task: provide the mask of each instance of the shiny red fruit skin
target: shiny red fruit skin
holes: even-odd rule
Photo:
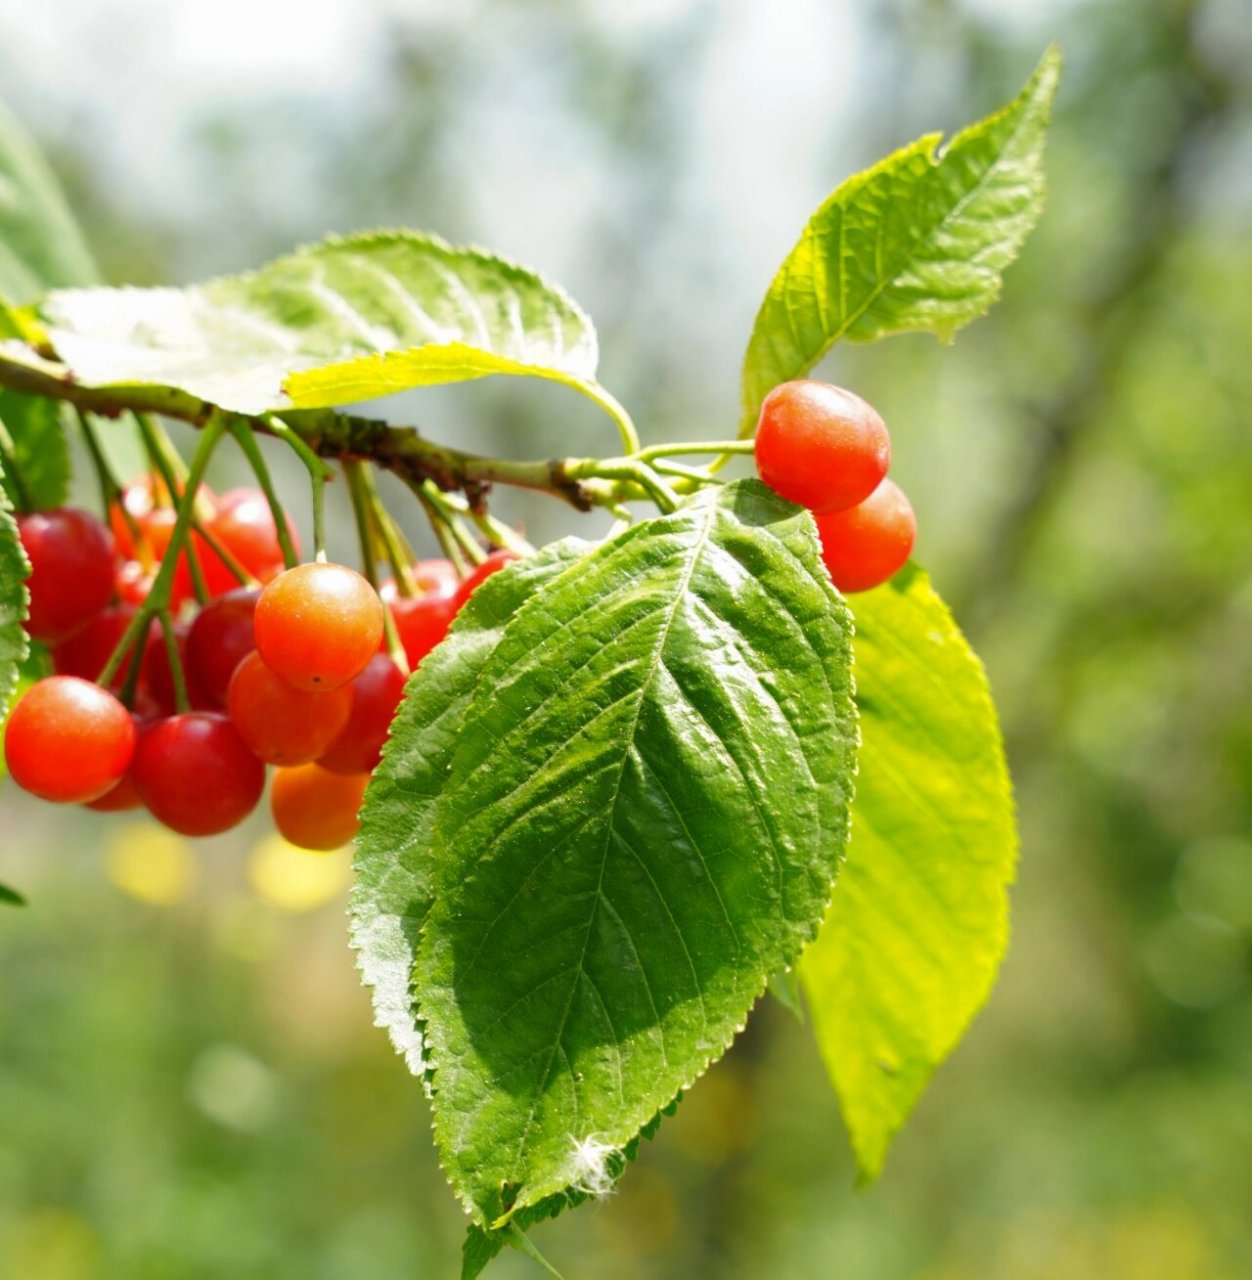
[[[242,659],[255,650],[254,616],[261,588],[235,588],[207,604],[192,620],[187,639],[187,666],[206,696],[220,707],[225,707],[230,680]]]
[[[295,687],[273,672],[255,650],[239,663],[229,685],[227,703],[229,717],[252,752],[267,763],[286,765],[309,763],[320,757],[345,729],[354,706],[354,688],[352,683],[324,692],[309,692]]]
[[[383,632],[383,605],[373,587],[360,575],[346,566],[326,563],[303,564],[281,574],[263,589],[255,612],[254,623],[258,651],[271,669],[298,688],[321,693],[347,683],[360,673],[379,648]]]
[[[164,631],[159,622],[154,622],[146,645],[141,669],[143,681],[163,716],[175,715],[177,705],[174,678],[170,664]],[[200,710],[215,709],[217,704],[208,696],[188,661],[187,648],[190,623],[180,621],[174,624],[175,642],[183,670],[185,687],[190,708]]]
[[[476,588],[491,575],[518,561],[521,557],[509,550],[501,549],[491,553],[481,564],[477,565],[467,577],[462,580],[454,597],[455,611],[459,610],[471,596]]]
[[[60,803],[85,803],[98,799],[116,785],[126,773],[135,750],[137,731],[131,715],[112,693],[76,676],[55,675],[34,683],[13,708],[5,729],[5,759],[11,776],[18,785],[41,798]]]
[[[271,510],[263,492],[256,488],[238,488],[226,491],[218,500],[217,514],[209,524],[208,529],[240,566],[260,582],[267,583],[284,570],[284,560]],[[219,596],[238,587],[239,581],[218,556],[208,552],[202,560],[210,596]],[[299,539],[294,525],[288,515],[286,524],[295,552],[299,556]]]
[[[916,540],[916,520],[911,505],[901,489],[886,478],[865,501],[850,509],[815,517],[822,548],[822,558],[835,586],[842,592],[851,593],[869,590],[887,581],[907,562]]]
[[[129,770],[111,789],[95,800],[87,802],[85,807],[97,812],[118,812],[131,811],[142,807],[142,801]]]
[[[410,669],[415,669],[426,655],[443,640],[455,616],[457,606],[452,595],[427,594],[422,596],[406,597],[391,596],[389,602],[398,635],[405,652]],[[389,598],[384,585],[384,599]]]
[[[156,722],[142,733],[136,750],[132,772],[137,790],[149,811],[166,826],[186,836],[205,836],[221,833],[240,823],[256,806],[264,789],[265,767],[250,751],[228,718],[220,713],[197,711]]]
[[[864,501],[885,477],[891,457],[890,437],[881,417],[867,402],[843,388],[812,380],[797,380],[778,385],[764,398],[755,437],[756,466],[762,481],[784,498],[820,514],[846,509]]]
[[[93,682],[97,680],[137,612],[137,606],[127,603],[121,603],[107,608],[93,618],[77,633],[53,647],[51,653],[54,669],[58,674],[73,675]],[[123,659],[114,682],[119,687],[129,667],[129,652]]]
[[[360,827],[358,813],[369,778],[364,774],[339,774],[327,771],[316,763],[276,770],[271,788],[270,799],[272,816],[279,833],[292,844],[314,851],[328,851],[340,848],[354,838]]]
[[[32,568],[27,584],[30,595],[29,617],[25,626],[31,637],[52,645],[74,634],[112,601],[114,580],[114,541],[108,529],[91,513],[75,508],[60,508],[17,516],[18,533]]]
[[[334,773],[351,774],[371,772],[379,762],[383,745],[405,688],[406,677],[388,656],[380,654],[375,656],[350,686],[353,693],[351,714],[345,727],[317,762]]]

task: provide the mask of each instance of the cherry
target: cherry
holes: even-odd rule
[[[5,758],[10,773],[19,786],[41,798],[62,803],[82,803],[95,800],[115,786],[126,772],[135,750],[136,728],[129,712],[111,692],[76,676],[54,675],[35,682],[14,707],[5,730]]]
[[[97,812],[119,812],[132,810],[142,807],[142,801],[135,786],[132,774],[128,771],[113,787],[97,799],[87,802],[86,807]]]
[[[330,772],[315,763],[281,769],[275,772],[270,795],[271,810],[277,829],[290,843],[306,849],[324,851],[338,849],[356,836],[360,826],[358,814],[369,778],[367,774],[345,774]]]
[[[457,589],[454,599],[456,612],[461,608],[480,584],[493,574],[518,561],[520,557],[515,553],[506,549],[500,549],[491,553],[462,580]]]
[[[455,615],[457,606],[452,595],[435,594],[407,597],[395,595],[394,583],[383,584],[382,594],[391,609],[397,632],[411,669],[415,669],[428,652],[443,640]]]
[[[822,549],[822,557],[835,586],[842,592],[856,592],[868,590],[888,580],[905,564],[912,550],[916,536],[916,520],[911,505],[901,489],[889,479],[884,479],[867,499],[851,509],[815,516]]]
[[[374,588],[359,574],[343,565],[310,562],[285,571],[264,588],[256,608],[254,623],[258,651],[268,666],[289,682],[308,691],[327,691],[347,683],[360,673],[378,649],[383,632],[383,606]]]
[[[142,677],[162,715],[174,715],[177,703],[173,673],[170,664],[164,631],[159,622],[153,622],[145,648],[142,664]],[[182,621],[174,623],[175,643],[184,674],[184,683],[189,704],[196,709],[212,709],[216,704],[203,688],[187,657],[188,636],[190,624]]]
[[[295,687],[272,671],[255,651],[244,657],[234,672],[228,688],[227,708],[231,720],[252,752],[267,763],[293,765],[310,762],[320,757],[344,730],[353,709],[354,691],[351,682],[326,692],[311,692]]]
[[[114,541],[108,530],[93,514],[76,508],[60,508],[17,516],[19,535],[32,568],[28,583],[30,606],[26,629],[34,639],[53,644],[72,635],[111,602],[114,580]]]
[[[254,615],[261,588],[237,588],[209,602],[192,620],[187,638],[187,667],[189,678],[193,676],[207,697],[219,706],[225,706],[230,680],[241,660],[255,650]]]
[[[406,677],[388,656],[379,654],[373,657],[365,669],[350,685],[353,697],[350,717],[342,731],[317,762],[335,773],[369,773],[380,761],[382,747],[405,688]]]
[[[797,380],[778,385],[764,398],[755,437],[756,466],[762,481],[781,496],[820,514],[849,508],[867,499],[886,475],[891,455],[890,438],[880,415],[859,396],[836,386],[811,380]]]
[[[460,583],[460,578],[453,563],[446,559],[420,559],[410,570],[410,577],[416,589],[423,594],[430,595],[453,596]]]
[[[250,751],[231,722],[221,713],[195,711],[156,722],[140,735],[132,770],[135,786],[148,809],[161,823],[186,836],[204,836],[220,833],[238,824],[254,809],[264,789],[265,767]]]
[[[54,669],[59,674],[72,675],[96,682],[137,611],[137,606],[129,603],[121,603],[107,608],[93,618],[77,633],[53,647],[51,653]],[[130,656],[129,652],[119,666],[116,682],[119,686],[129,668]]]
[[[208,529],[244,570],[263,583],[270,581],[285,569],[284,559],[271,509],[263,491],[255,488],[239,488],[226,491],[218,501],[217,514],[209,524]],[[210,553],[202,561],[210,595],[219,595],[238,586],[238,581],[220,558]],[[288,533],[298,556],[299,546],[296,530],[289,517],[285,517]]]

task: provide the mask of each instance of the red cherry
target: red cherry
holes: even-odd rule
[[[51,644],[69,637],[109,604],[113,594],[114,572],[114,541],[107,528],[91,513],[75,508],[61,508],[17,516],[19,535],[32,567],[27,584],[30,595],[30,609],[26,629],[33,638]]]
[[[458,612],[477,587],[491,575],[518,561],[521,557],[505,548],[490,553],[483,562],[476,566],[460,584],[454,597],[455,608]]]
[[[341,564],[315,563],[300,565],[281,574],[263,589],[254,618],[257,648],[267,665],[289,682],[305,690],[325,692],[348,682],[361,672],[378,649],[383,631],[383,606],[376,592],[361,575]]]
[[[255,808],[264,788],[265,766],[251,753],[231,722],[221,713],[196,711],[156,722],[140,736],[132,771],[136,787],[150,813],[166,826],[187,836],[205,836],[223,832],[238,824]]]
[[[370,773],[379,762],[382,748],[405,688],[406,677],[389,657],[378,653],[350,686],[353,696],[350,718],[342,731],[318,761],[323,767],[337,773]]]
[[[99,798],[117,784],[129,767],[136,743],[136,728],[130,714],[112,693],[78,677],[57,675],[40,680],[31,686],[14,707],[5,730],[5,758],[10,773],[19,786],[43,799],[64,803],[85,803]]]
[[[137,613],[137,606],[127,603],[121,603],[107,608],[93,618],[77,633],[53,647],[51,653],[54,669],[58,674],[73,675],[93,682],[97,681],[114,650]],[[129,654],[122,659],[115,682],[119,687],[129,667]]]
[[[388,601],[402,646],[411,669],[415,669],[428,652],[443,640],[456,613],[453,595],[431,594],[409,597],[395,595],[394,584],[388,583],[382,587],[383,598]]]
[[[271,810],[277,829],[289,842],[305,849],[327,851],[339,848],[354,838],[360,827],[358,815],[369,775],[332,773],[315,763],[276,770],[271,789]]]
[[[164,631],[158,621],[153,623],[145,648],[142,668],[143,678],[162,715],[169,716],[175,713],[177,703],[173,673],[170,664]],[[190,707],[197,709],[211,709],[216,705],[203,688],[187,657],[189,623],[175,622],[174,629],[176,647],[182,665],[185,687]]]
[[[320,757],[345,729],[353,708],[354,695],[352,683],[324,692],[309,692],[295,687],[273,672],[254,650],[239,663],[230,682],[227,701],[228,714],[249,748],[266,763],[292,765],[310,762]]]
[[[756,464],[761,480],[783,497],[820,514],[849,508],[865,500],[886,476],[891,454],[889,435],[881,417],[867,402],[843,388],[811,380],[797,380],[778,385],[764,398],[755,437]]]
[[[420,559],[410,570],[410,577],[416,590],[421,594],[451,596],[455,594],[460,582],[460,577],[451,561],[444,559]]]
[[[869,590],[888,580],[904,565],[912,551],[916,536],[916,518],[903,490],[886,478],[865,501],[850,509],[815,517],[822,548],[822,558],[835,586],[846,593]]]
[[[203,692],[219,706],[225,706],[230,679],[242,659],[255,650],[254,615],[261,588],[237,588],[208,603],[193,619],[187,638],[187,665]]]
[[[284,570],[285,564],[272,513],[263,492],[253,487],[228,490],[219,500],[217,513],[208,529],[241,567],[262,583],[268,582]],[[218,556],[209,554],[203,563],[210,594],[219,595],[239,586],[238,581]],[[287,530],[298,556],[299,542],[293,522],[286,516]]]
[[[132,774],[128,771],[111,789],[95,800],[87,802],[86,807],[96,812],[116,812],[129,811],[142,807],[142,801],[135,786]]]

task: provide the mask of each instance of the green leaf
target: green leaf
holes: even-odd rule
[[[1012,797],[998,725],[983,668],[922,572],[910,566],[883,588],[855,597],[855,667],[862,742],[849,854],[820,934],[799,965],[814,1032],[842,1105],[863,1179],[880,1173],[889,1143],[937,1066],[950,1052],[989,993],[1007,941],[1007,889],[1013,877],[1017,844]]]
[[[98,277],[91,255],[52,172],[36,146],[7,109],[0,105],[0,296],[20,305],[31,301],[53,287],[92,284]]]
[[[653,1140],[663,1120],[675,1113],[681,1099],[677,1098],[660,1112],[619,1152],[612,1153],[605,1159],[605,1188],[597,1194],[574,1189],[548,1197],[536,1204],[519,1210],[506,1227],[494,1229],[485,1228],[473,1223],[468,1228],[463,1247],[462,1280],[474,1280],[505,1245],[516,1243],[510,1239],[509,1228],[514,1226],[523,1232],[559,1215],[564,1209],[573,1208],[612,1192],[629,1164],[635,1160],[643,1140]]]
[[[43,509],[63,505],[68,495],[71,470],[70,456],[61,408],[55,401],[0,389],[0,425],[6,429],[14,444],[16,462],[20,470],[26,495],[35,509]],[[11,501],[17,506],[19,495],[10,476],[5,475],[4,484]]]
[[[0,882],[0,903],[21,907],[27,905],[26,900],[21,894],[4,884]]]
[[[9,702],[17,683],[21,666],[27,656],[29,648],[27,636],[22,624],[27,615],[28,594],[24,582],[29,573],[29,564],[21,544],[6,493],[0,483],[0,721],[6,716]],[[4,468],[0,465],[0,481]]]
[[[351,907],[351,937],[364,983],[372,989],[376,1024],[385,1029],[415,1075],[424,1076],[426,1068],[421,1032],[409,990],[420,928],[430,905],[431,832],[435,808],[476,682],[511,616],[543,584],[586,554],[590,544],[569,537],[488,578],[461,610],[447,639],[425,657],[413,676],[366,795],[357,845]]]
[[[1051,104],[1061,69],[1059,51],[1050,48],[1020,95],[1004,110],[960,132],[940,151],[941,134],[929,134],[840,185],[817,210],[772,282],[756,318],[744,361],[742,435],[752,434],[762,399],[776,384],[805,375],[837,340],[871,341],[893,333],[924,330],[949,341],[957,329],[986,312],[999,294],[1002,271],[1016,256],[1043,208],[1042,156]]]
[[[278,259],[254,274],[223,278],[185,288],[71,290],[50,294],[38,311],[49,341],[80,383],[95,387],[162,386],[192,399],[247,413],[333,406],[375,398],[414,387],[466,380],[499,373],[532,376],[564,382],[602,401],[595,379],[598,345],[589,319],[565,293],[534,272],[475,248],[453,247],[436,238],[407,230],[333,238]]]
[[[435,1139],[454,1188],[479,1223],[498,1227],[516,1210],[594,1181],[605,1160],[726,1049],[770,975],[793,961],[820,924],[845,840],[857,735],[850,689],[850,617],[821,565],[812,518],[752,480],[705,492],[675,513],[637,524],[541,588],[514,616],[480,674],[440,796],[431,840],[433,900],[423,928],[414,983],[434,1070]]]

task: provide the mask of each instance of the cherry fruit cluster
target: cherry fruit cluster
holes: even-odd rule
[[[890,436],[881,417],[865,400],[842,388],[810,379],[782,383],[765,396],[755,436],[755,457],[759,477],[779,495],[812,511],[821,542],[823,560],[835,586],[845,593],[869,590],[889,580],[908,560],[916,538],[916,519],[906,495],[887,475],[891,454]]]
[[[411,669],[442,639],[461,605],[485,577],[517,557],[496,551],[463,580],[449,560],[418,561],[402,594],[391,579],[377,592],[363,576],[343,565],[316,561],[288,567],[270,506],[261,490],[234,490],[218,499],[202,488],[195,498],[203,513],[168,582],[170,627],[154,618],[144,638],[133,638],[134,624],[172,543],[176,509],[151,478],[125,489],[107,524],[79,508],[61,508],[18,516],[19,534],[31,564],[28,633],[48,649],[55,674],[36,680],[14,707],[5,730],[5,760],[16,783],[44,799],[110,811],[145,807],[163,824],[186,835],[203,836],[227,831],[254,810],[265,788],[267,765],[275,766],[269,798],[276,827],[290,842],[309,849],[335,849],[355,836],[359,806]],[[391,613],[394,659],[385,638],[384,611]],[[295,530],[287,528],[288,547],[296,547]]]

